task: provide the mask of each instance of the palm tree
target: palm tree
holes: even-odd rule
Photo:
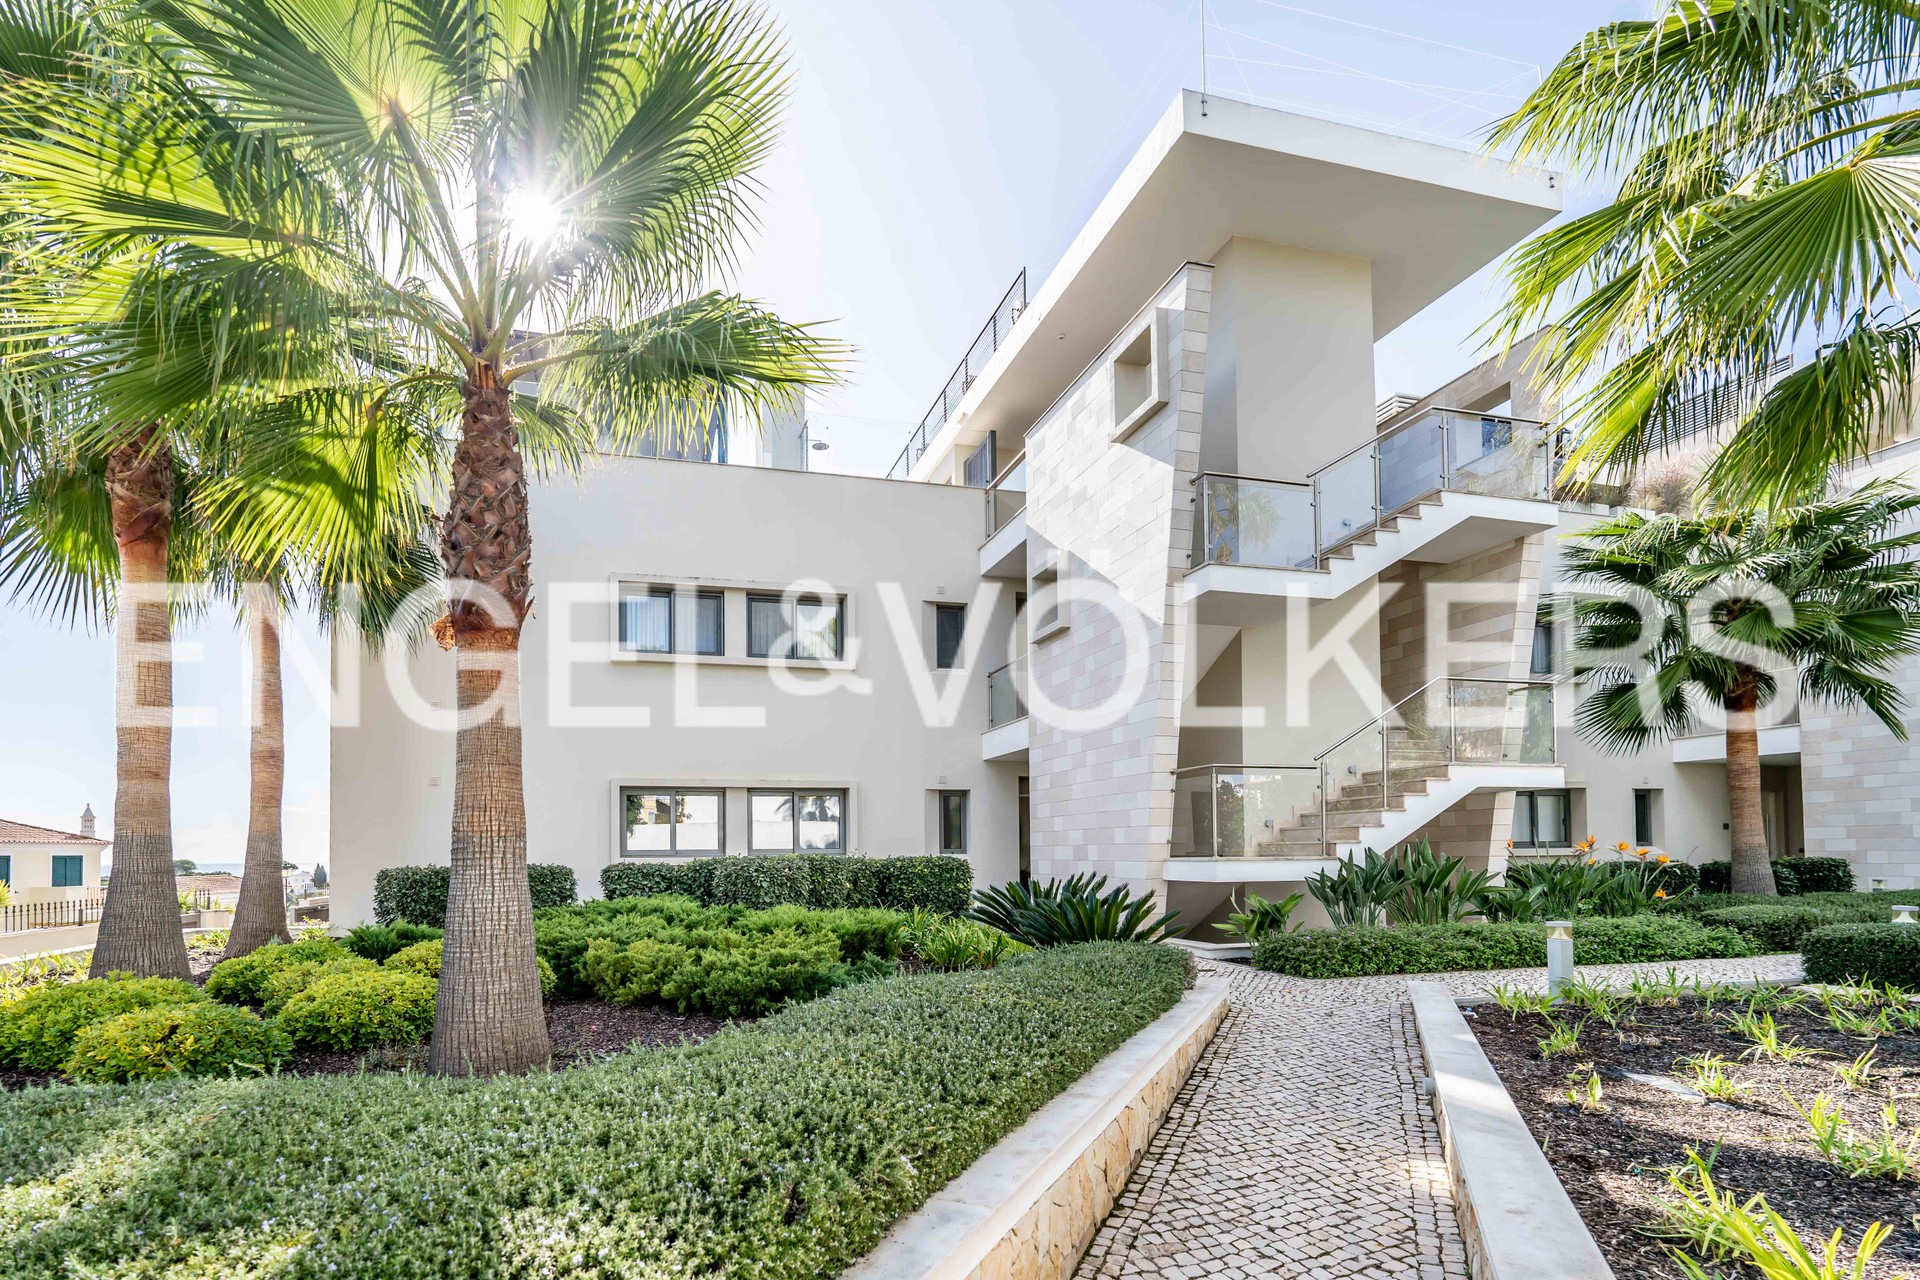
[[[560,0],[524,5],[488,0],[374,0],[344,9],[310,0],[161,0],[139,6],[144,46],[112,69],[135,88],[114,112],[72,93],[45,107],[36,133],[0,140],[0,162],[31,209],[89,247],[140,240],[326,286],[301,292],[281,313],[294,325],[376,336],[395,385],[439,400],[454,447],[438,546],[449,597],[437,634],[456,654],[458,726],[447,938],[430,1064],[444,1074],[526,1070],[549,1056],[534,963],[518,721],[519,632],[533,604],[527,466],[573,466],[597,447],[623,448],[646,433],[683,432],[709,420],[717,403],[776,404],[837,377],[837,346],[709,283],[728,268],[749,212],[753,173],[772,145],[783,86],[779,50],[763,17],[731,0]]]
[[[1787,503],[1819,498],[1829,469],[1866,452],[1908,413],[1920,359],[1920,329],[1910,311],[1913,252],[1920,247],[1920,136],[1909,95],[1920,85],[1920,10],[1904,0],[1669,0],[1652,20],[1614,22],[1587,35],[1489,139],[1521,158],[1564,163],[1588,178],[1623,174],[1611,204],[1540,233],[1513,253],[1503,269],[1510,296],[1491,331],[1510,344],[1546,321],[1553,324],[1533,358],[1533,373],[1564,402],[1578,441],[1568,471],[1625,474],[1669,439],[1690,396],[1730,391],[1736,430],[1703,479],[1720,506]],[[1809,347],[1814,359],[1768,386],[1778,360]]]
[[[1899,658],[1920,651],[1920,566],[1912,560],[1920,534],[1892,532],[1920,507],[1920,492],[1877,481],[1849,495],[1779,511],[1696,518],[1626,514],[1565,541],[1564,577],[1579,590],[1551,600],[1549,613],[1570,616],[1576,625],[1570,666],[1592,686],[1575,713],[1578,730],[1604,750],[1625,753],[1693,730],[1704,702],[1725,716],[1733,892],[1772,894],[1775,889],[1761,814],[1758,715],[1777,701],[1782,677],[1795,683],[1800,697],[1845,708],[1866,708],[1903,741],[1904,694],[1887,673]]]

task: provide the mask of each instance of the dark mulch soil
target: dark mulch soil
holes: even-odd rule
[[[1525,1014],[1515,1021],[1493,1003],[1478,1004],[1468,1021],[1618,1277],[1669,1279],[1683,1276],[1660,1241],[1644,1233],[1658,1219],[1660,1203],[1674,1198],[1663,1171],[1685,1163],[1689,1147],[1713,1156],[1715,1182],[1745,1197],[1759,1191],[1810,1245],[1843,1227],[1849,1248],[1875,1220],[1895,1228],[1867,1269],[1872,1280],[1920,1274],[1920,1182],[1849,1178],[1807,1145],[1808,1126],[1785,1095],[1808,1105],[1822,1090],[1841,1102],[1860,1137],[1879,1130],[1881,1110],[1890,1099],[1900,1103],[1903,1130],[1912,1135],[1920,1118],[1920,1038],[1910,1033],[1878,1041],[1879,1078],[1864,1090],[1850,1090],[1834,1075],[1833,1064],[1849,1062],[1870,1045],[1833,1032],[1819,1008],[1775,1012],[1781,1031],[1833,1055],[1789,1062],[1737,1061],[1749,1044],[1724,1028],[1725,1002],[1707,1017],[1699,1000],[1688,999],[1673,1007],[1637,1007],[1618,1031],[1589,1020],[1578,1053],[1544,1059],[1536,1044],[1546,1032],[1541,1018]],[[1710,1050],[1732,1061],[1729,1072],[1754,1087],[1736,1106],[1688,1098],[1618,1077],[1623,1070],[1684,1080],[1690,1075],[1674,1061]],[[1566,1100],[1570,1075],[1584,1080],[1588,1063],[1602,1075],[1605,1112],[1582,1111]],[[1730,1272],[1724,1262],[1708,1270]]]

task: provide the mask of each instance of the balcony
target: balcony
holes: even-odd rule
[[[994,354],[1010,335],[1027,305],[1027,279],[1024,267],[1016,277],[918,425],[887,473],[888,479],[908,479],[915,466],[926,452],[932,439],[945,425]]]
[[[1542,424],[1501,416],[1435,409],[1377,437],[1296,483],[1211,473],[1196,477],[1194,536],[1186,595],[1202,605],[1202,621],[1246,626],[1271,619],[1276,609],[1262,601],[1297,595],[1332,599],[1400,559],[1449,562],[1556,523],[1549,433]]]
[[[1174,827],[1168,878],[1179,880],[1297,880],[1362,847],[1385,848],[1407,838],[1472,792],[1558,785],[1562,772],[1556,763],[1552,684],[1446,676],[1431,682],[1381,715],[1346,734],[1309,762],[1287,765],[1208,764],[1176,770]]]
[[[983,577],[1017,578],[1024,580],[1026,576],[1026,524],[1027,476],[1026,461],[1023,455],[1005,469],[985,491],[986,539],[980,550],[981,573]]]
[[[988,678],[988,728],[982,736],[982,759],[989,761],[1025,760],[1029,751],[1028,711],[1024,695],[1025,662],[1014,662],[990,672]]]

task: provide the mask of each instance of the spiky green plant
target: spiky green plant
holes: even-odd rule
[[[1042,885],[1024,885],[1017,882],[977,890],[970,917],[1032,947],[1042,947],[1094,941],[1158,942],[1177,934],[1177,911],[1155,917],[1156,901],[1152,891],[1137,897],[1124,885],[1108,890],[1106,877],[1081,872],[1065,881],[1051,880]]]

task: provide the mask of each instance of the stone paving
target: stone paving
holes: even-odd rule
[[[1202,968],[1231,976],[1231,1011],[1076,1272],[1075,1280],[1267,1280],[1469,1280],[1433,1114],[1415,1089],[1424,1069],[1405,994],[1408,981],[1442,981],[1457,995],[1483,994],[1494,981],[1543,989],[1545,970],[1402,976],[1330,981],[1301,980],[1208,961]],[[1581,975],[1622,984],[1635,972],[1663,973],[1669,968],[1708,980],[1793,980],[1799,976],[1797,955],[1750,959],[1582,968]]]

